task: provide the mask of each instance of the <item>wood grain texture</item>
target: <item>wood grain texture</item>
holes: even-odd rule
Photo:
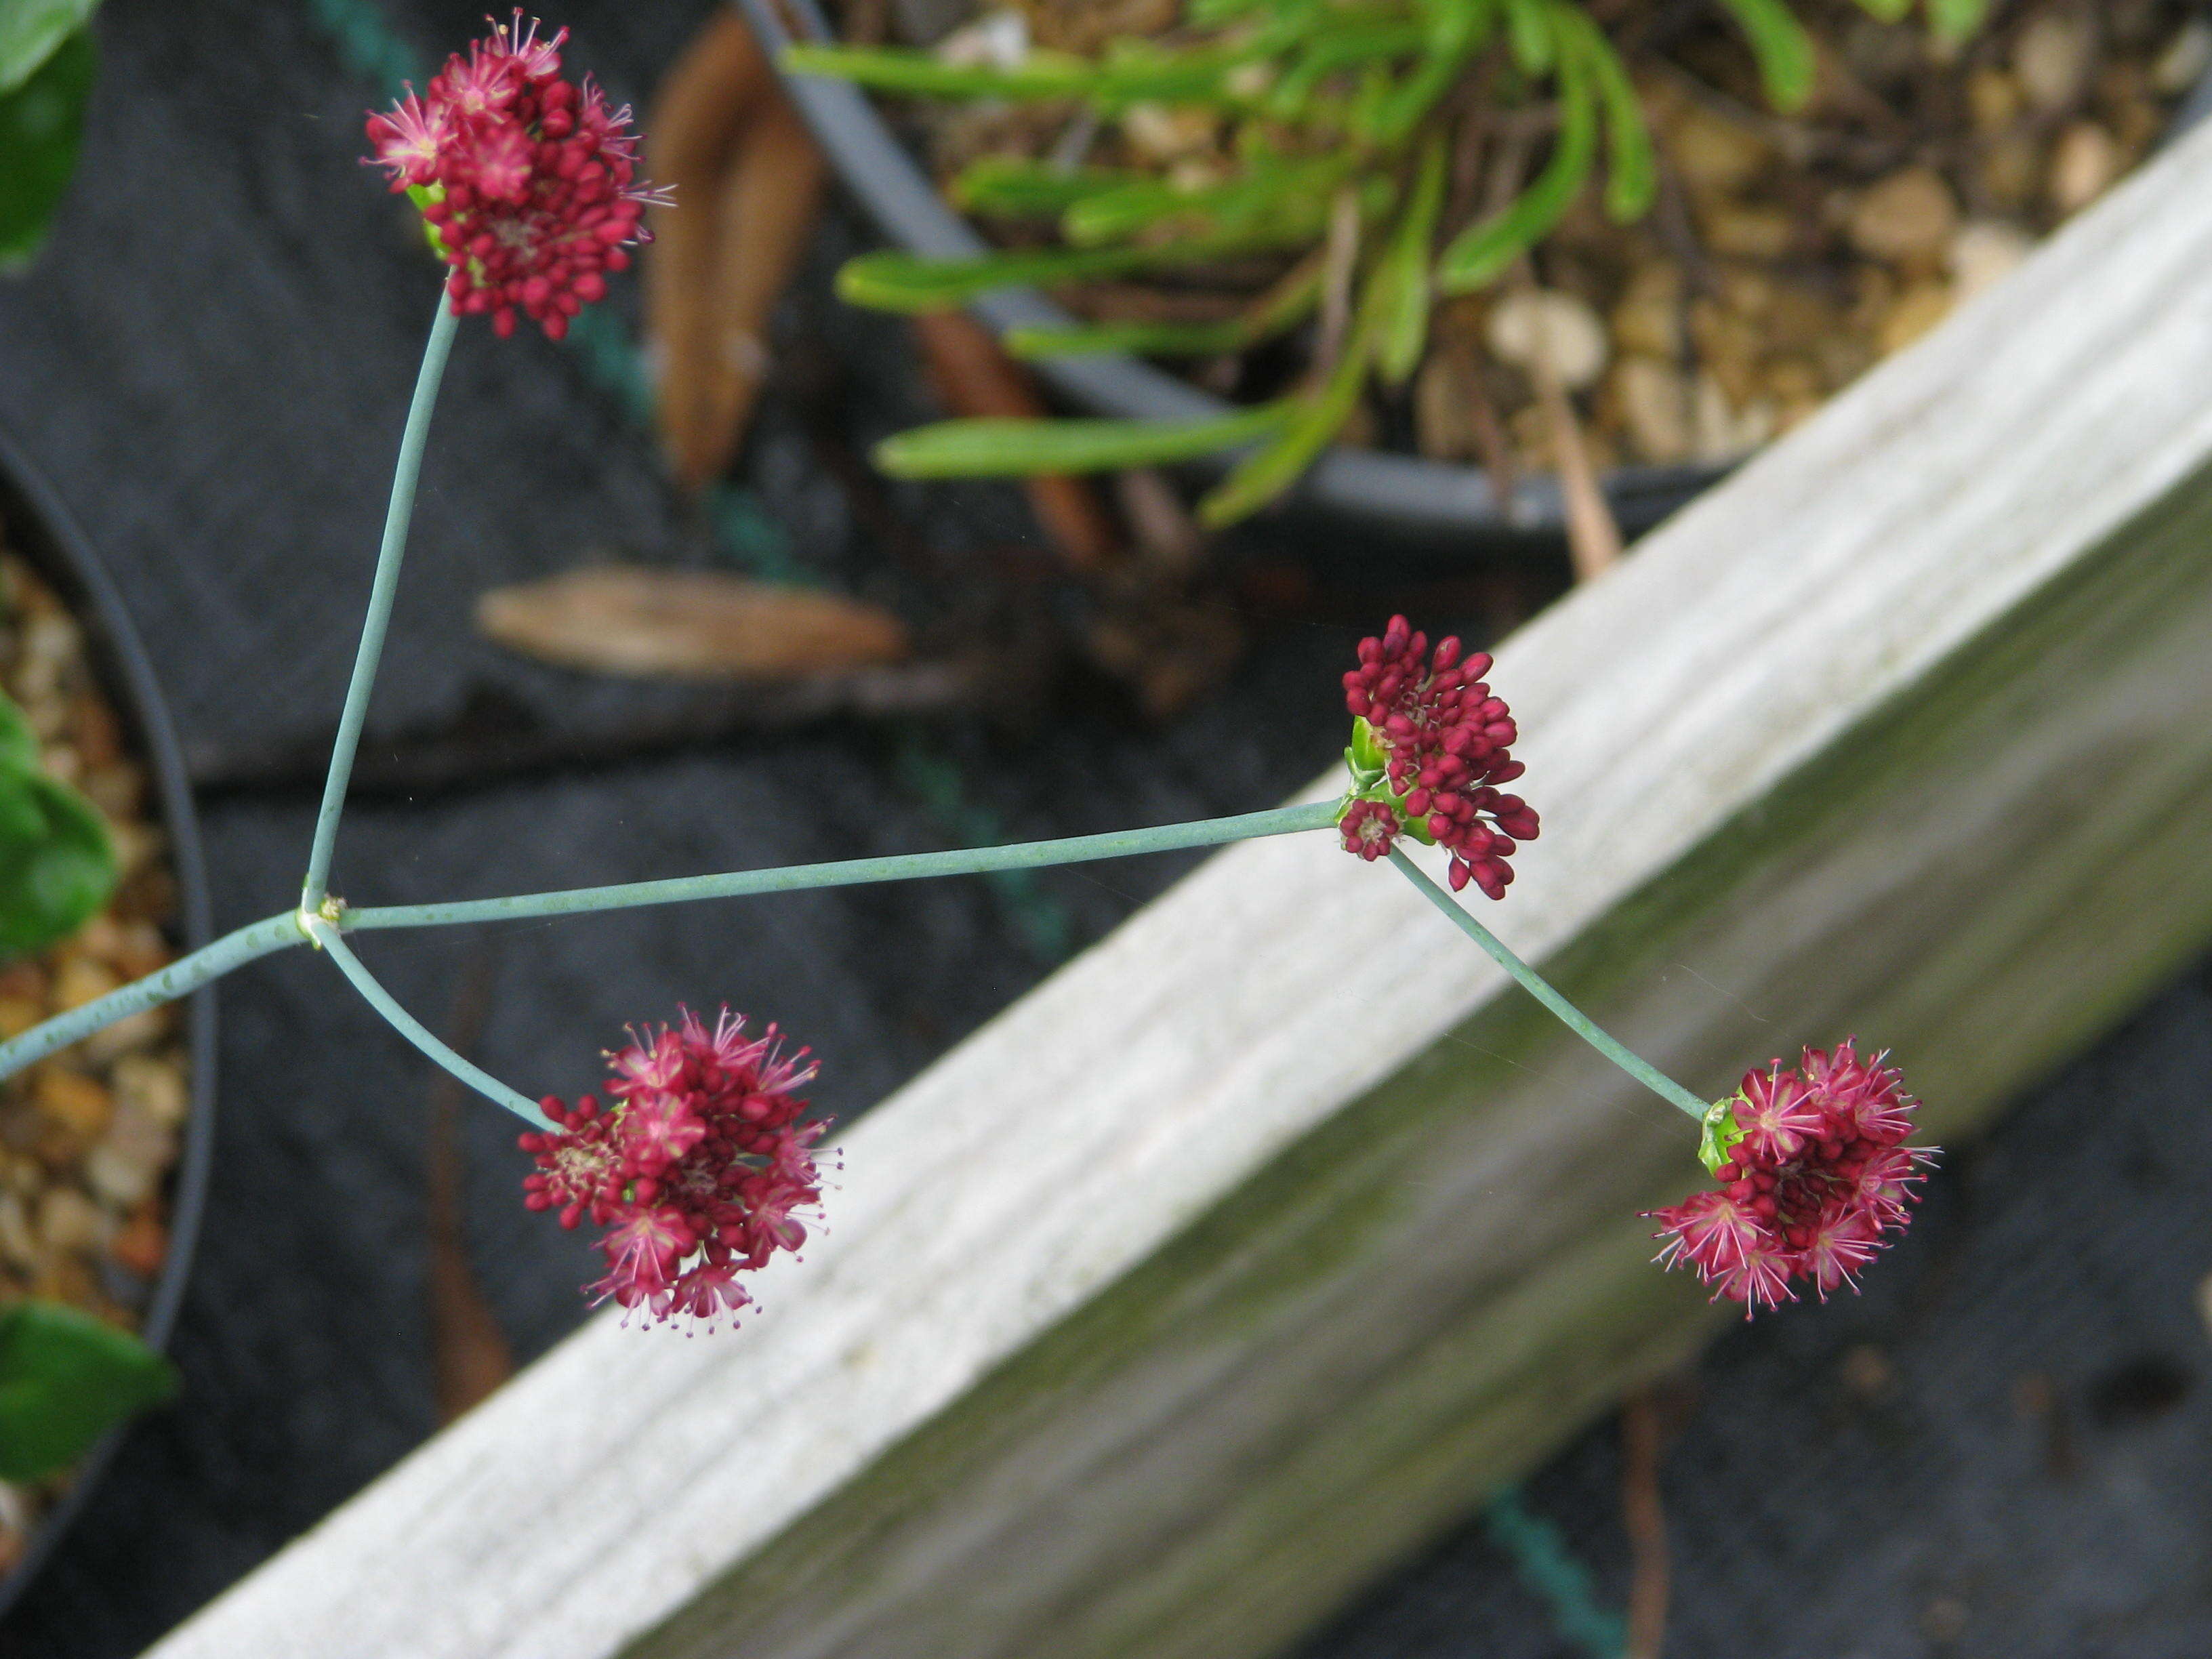
[[[162,1659],[238,1655],[801,1659],[1258,1655],[1279,1645],[1712,1327],[1692,1285],[1650,1269],[1644,1208],[1700,1178],[1684,1121],[1579,1049],[1397,880],[1313,836],[1226,852],[966,1042],[848,1133],[831,1234],[767,1275],[766,1309],[739,1335],[686,1340],[597,1321],[155,1650]],[[1895,1048],[1938,1136],[1954,1136],[2112,1020],[2212,931],[2212,131],[2182,143],[1985,295],[1510,641],[1493,677],[1522,721],[1528,787],[1547,825],[1494,924],[1613,1030],[1694,1087],[1719,1092],[1746,1064],[1849,1030]]]

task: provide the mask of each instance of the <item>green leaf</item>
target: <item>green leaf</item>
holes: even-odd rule
[[[69,37],[81,30],[96,9],[100,0],[0,0],[0,94],[9,93],[24,84],[55,52]]]
[[[76,163],[85,109],[96,69],[96,50],[88,32],[69,35],[21,84],[0,97],[0,273],[25,269],[44,243],[52,216],[64,194]]]
[[[1010,251],[960,258],[935,258],[887,249],[851,259],[837,272],[836,287],[840,297],[854,304],[896,312],[915,313],[952,308],[993,289],[1012,285],[1077,281],[1115,275],[1162,261],[1159,250],[1125,247]]]
[[[24,713],[12,700],[0,692],[0,769],[37,771],[40,763],[40,747]]]
[[[118,876],[115,859],[104,823],[95,809],[74,790],[34,769],[12,766],[0,768],[0,958],[37,950],[73,932],[104,904],[112,891]]]
[[[793,72],[843,79],[881,91],[963,99],[996,98],[1014,100],[1073,95],[1085,92],[1099,73],[1094,66],[1078,58],[1039,52],[1016,69],[949,64],[926,52],[905,48],[793,45],[781,53],[782,67]]]
[[[1386,278],[1393,292],[1389,311],[1382,320],[1376,358],[1378,370],[1386,385],[1402,385],[1418,365],[1424,349],[1433,296],[1430,278],[1431,251],[1446,183],[1446,154],[1441,137],[1432,137],[1423,147],[1408,201],[1383,257],[1391,267]]]
[[[1550,158],[1534,182],[1502,211],[1462,231],[1444,249],[1437,264],[1437,286],[1444,294],[1466,294],[1493,279],[1557,223],[1589,175],[1595,158],[1596,124],[1589,71],[1578,55],[1570,54],[1561,63],[1561,126]]]
[[[72,1308],[54,1303],[33,1301],[16,1304],[0,1315],[0,1479],[18,1481],[37,1479],[74,1463],[108,1430],[171,1396],[179,1386],[176,1373],[168,1362],[134,1337]]]
[[[1988,0],[1929,0],[1929,18],[1934,33],[1942,40],[1954,44],[1962,41],[1978,31],[1986,17],[1989,8]]]
[[[1049,163],[1017,157],[984,156],[971,163],[954,179],[949,193],[958,206],[979,213],[1036,216],[1056,216],[1079,202],[1126,185],[1139,176],[1128,169],[1092,167],[1061,168]]]
[[[1252,442],[1279,425],[1285,414],[1280,405],[1270,404],[1221,416],[1188,421],[981,418],[940,422],[895,435],[876,447],[875,464],[889,476],[910,479],[1069,474],[1181,462]]]
[[[1777,109],[1787,112],[1801,108],[1812,93],[1815,67],[1811,40],[1783,0],[1722,0],[1743,30],[1753,52],[1768,98]],[[1946,0],[1932,0],[1932,3],[1942,5]]]
[[[1434,104],[1455,82],[1466,60],[1486,39],[1492,21],[1494,0],[1436,0],[1430,21],[1428,52],[1416,70],[1374,108],[1363,135],[1379,145],[1395,144],[1413,131]]]
[[[1607,181],[1604,204],[1615,222],[1629,222],[1647,211],[1656,194],[1657,176],[1655,155],[1639,99],[1622,63],[1604,35],[1583,13],[1568,11],[1584,60],[1591,70],[1605,117],[1607,142]]]
[[[1288,490],[1342,427],[1356,403],[1373,361],[1379,335],[1395,309],[1397,268],[1384,259],[1371,270],[1361,296],[1358,316],[1340,357],[1319,391],[1281,401],[1290,411],[1278,436],[1248,458],[1198,504],[1198,517],[1206,526],[1219,530],[1249,515]]]
[[[1201,323],[1127,321],[1059,327],[1018,327],[1008,331],[1002,343],[1010,355],[1024,361],[1117,353],[1176,357],[1217,356],[1238,351],[1249,343],[1245,322],[1241,317],[1221,321]]]
[[[1505,0],[1504,7],[1510,42],[1515,64],[1525,76],[1534,78],[1542,76],[1553,66],[1556,41],[1544,0]]]
[[[1892,24],[1901,20],[1911,10],[1911,0],[1858,0],[1861,9],[1881,21]]]

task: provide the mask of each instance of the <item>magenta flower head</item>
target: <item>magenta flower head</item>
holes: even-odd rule
[[[583,305],[605,296],[606,272],[626,268],[629,246],[645,239],[641,213],[659,195],[635,182],[635,138],[629,106],[614,109],[588,78],[580,85],[562,78],[559,54],[567,30],[542,41],[518,9],[513,20],[453,57],[420,98],[411,90],[387,112],[370,115],[366,131],[395,191],[408,191],[423,213],[433,247],[451,268],[447,285],[456,313],[488,313],[501,337],[511,334],[518,310],[558,340]]]
[[[785,1055],[773,1024],[757,1039],[744,1036],[744,1020],[725,1009],[711,1032],[687,1009],[677,1026],[632,1033],[632,1045],[611,1056],[610,1105],[586,1095],[573,1109],[551,1097],[541,1104],[557,1128],[520,1137],[538,1167],[524,1182],[526,1206],[557,1210],[562,1225],[573,1228],[586,1218],[608,1230],[599,1242],[608,1271],[585,1292],[664,1322],[682,1315],[712,1323],[751,1301],[736,1275],[763,1266],[777,1250],[797,1251],[807,1235],[800,1216],[818,1209],[820,1180],[813,1149],[826,1124],[804,1121],[808,1102],[794,1093],[816,1074],[804,1049]]]
[[[1434,647],[1401,617],[1393,617],[1383,635],[1360,642],[1358,667],[1343,676],[1348,711],[1354,716],[1354,738],[1346,755],[1354,781],[1337,818],[1345,849],[1370,861],[1389,853],[1400,832],[1450,850],[1448,883],[1455,892],[1472,882],[1495,900],[1514,878],[1510,860],[1517,845],[1538,836],[1538,817],[1518,795],[1501,793],[1497,786],[1518,777],[1525,769],[1509,752],[1518,732],[1507,706],[1482,680],[1492,660],[1486,653],[1463,656],[1460,640],[1446,637]]]
[[[1747,1073],[1737,1093],[1717,1103],[1707,1115],[1701,1157],[1720,1184],[1678,1205],[1647,1213],[1662,1223],[1660,1261],[1670,1267],[1686,1262],[1715,1294],[1744,1304],[1747,1316],[1796,1297],[1791,1284],[1805,1279],[1822,1298],[1842,1285],[1857,1291],[1856,1275],[1909,1220],[1917,1188],[1937,1149],[1905,1146],[1919,1103],[1903,1091],[1900,1074],[1880,1054],[1863,1060],[1849,1038],[1832,1053],[1807,1048],[1795,1070],[1775,1060],[1765,1072]]]

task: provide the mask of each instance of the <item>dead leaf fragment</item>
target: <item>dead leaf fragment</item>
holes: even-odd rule
[[[818,590],[762,582],[724,573],[605,565],[489,592],[478,600],[475,617],[480,631],[500,645],[543,661],[602,674],[698,680],[778,680],[893,663],[905,659],[910,648],[905,627],[895,616],[876,606]]]

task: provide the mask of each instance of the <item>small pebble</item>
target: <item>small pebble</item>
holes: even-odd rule
[[[1893,264],[1932,263],[1948,244],[1959,221],[1956,203],[1948,185],[1931,169],[1913,167],[1891,174],[1863,192],[1851,208],[1846,230],[1853,247],[1864,255]]]
[[[2049,11],[2023,28],[2014,46],[2013,70],[2029,105],[2047,113],[2065,109],[2081,91],[2089,63],[2091,44],[2087,21],[2077,15]]]
[[[57,976],[53,989],[53,1002],[58,1010],[65,1011],[83,1006],[118,988],[122,981],[114,970],[103,963],[86,955],[70,954]]]
[[[1961,224],[1953,238],[1945,262],[1953,279],[1954,298],[1960,302],[1978,293],[2016,269],[2033,249],[2033,240],[2024,232],[2003,222],[1983,220]]]
[[[2049,186],[2052,204],[2061,215],[2070,215],[2096,199],[2118,178],[2125,162],[2118,144],[2106,127],[2085,119],[2070,125],[2060,136],[2052,155]]]
[[[1877,334],[1877,349],[1886,356],[1903,349],[1932,330],[1949,313],[1953,301],[1949,286],[1939,279],[1929,279],[1905,290],[1883,319]]]
[[[1572,392],[1593,384],[1605,368],[1609,354],[1606,330],[1593,308],[1578,296],[1555,290],[1525,289],[1510,293],[1492,309],[1486,339],[1500,360],[1532,371],[1540,349],[1563,386]]]
[[[1646,461],[1661,465],[1688,460],[1695,449],[1689,382],[1671,363],[1645,356],[1626,356],[1613,373],[1612,384],[1631,437]]]
[[[106,1128],[112,1110],[112,1099],[108,1091],[94,1079],[55,1063],[40,1067],[33,1088],[33,1100],[40,1112],[52,1121],[87,1139],[97,1138]]]
[[[72,1188],[60,1188],[48,1191],[40,1201],[37,1219],[38,1237],[49,1249],[87,1255],[98,1249],[109,1231],[106,1219],[91,1200]]]
[[[2162,95],[2174,96],[2191,89],[2212,66],[2212,22],[2201,16],[2192,18],[2182,26],[2153,65],[2151,75],[2153,87]]]
[[[117,1100],[148,1113],[156,1121],[172,1128],[182,1124],[189,1109],[189,1090],[182,1062],[173,1056],[130,1054],[116,1062],[112,1079]]]

